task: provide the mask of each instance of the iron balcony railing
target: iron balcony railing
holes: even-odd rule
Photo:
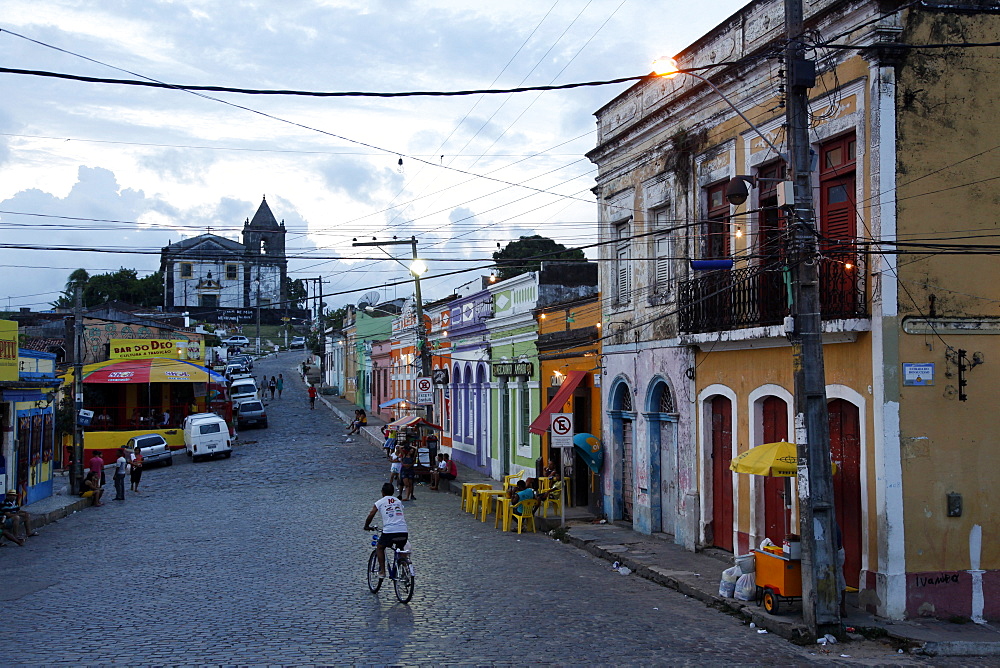
[[[713,271],[679,283],[679,330],[684,333],[702,333],[781,324],[790,311],[789,273],[784,268],[764,269],[757,265],[738,269]],[[820,261],[820,291],[822,316],[824,320],[867,317],[868,309],[863,278],[865,274],[861,256],[854,253],[838,253],[834,255],[828,252]]]

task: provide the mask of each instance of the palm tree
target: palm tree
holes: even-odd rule
[[[86,285],[90,278],[89,272],[82,268],[72,271],[68,278],[63,292],[57,300],[52,303],[53,308],[71,308],[75,305],[74,297],[77,284],[83,289]]]

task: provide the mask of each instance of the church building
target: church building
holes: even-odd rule
[[[242,233],[242,243],[210,233],[203,234],[171,244],[162,249],[160,269],[164,277],[164,302],[166,311],[187,311],[206,320],[215,322],[236,319],[224,316],[237,314],[239,309],[287,310],[285,285],[287,274],[287,261],[285,253],[285,225],[277,222],[266,201],[264,198],[253,218],[246,221]]]

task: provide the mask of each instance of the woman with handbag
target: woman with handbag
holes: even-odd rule
[[[143,458],[140,447],[135,447],[132,452],[130,480],[132,492],[139,493],[138,489],[142,474]]]

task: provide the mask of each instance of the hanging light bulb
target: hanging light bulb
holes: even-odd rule
[[[400,156],[398,160],[397,172],[401,174],[403,173],[403,160],[401,156]]]
[[[740,240],[743,236],[743,231],[741,226],[737,226],[736,231],[736,238]]]

